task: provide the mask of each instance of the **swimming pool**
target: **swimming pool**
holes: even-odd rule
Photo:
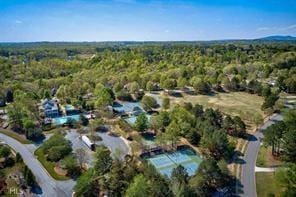
[[[52,119],[52,123],[55,125],[62,125],[66,123],[68,123],[66,122],[70,119],[73,119],[75,121],[80,121],[80,115],[78,114],[76,115],[72,115],[64,116],[53,118]]]
[[[154,156],[147,159],[149,163],[151,163],[160,173],[169,177],[170,177],[173,170],[175,168],[179,165],[182,165],[186,170],[189,176],[193,176],[198,168],[201,162],[202,162],[202,158],[191,149],[189,148],[183,148],[185,149],[178,150],[171,153],[165,153],[157,155]]]

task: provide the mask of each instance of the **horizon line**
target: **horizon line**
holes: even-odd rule
[[[220,39],[200,40],[115,40],[95,41],[88,41],[84,40],[78,41],[63,41],[59,40],[53,41],[42,40],[32,41],[0,41],[1,44],[18,43],[25,43],[23,44],[30,43],[98,43],[125,42],[205,42],[224,41],[247,41],[258,40],[270,37],[276,36],[285,37],[289,37],[296,38],[296,35],[271,35],[267,36],[258,38],[228,38]],[[294,41],[292,40],[277,40],[280,41]]]

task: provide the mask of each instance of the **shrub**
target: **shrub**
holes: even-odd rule
[[[153,97],[149,96],[145,96],[141,99],[143,100],[141,101],[145,110],[150,110],[152,108],[157,108],[158,106],[157,102]]]
[[[63,137],[63,135],[59,134],[54,134],[52,137],[45,142],[43,144],[41,147],[43,151],[47,156],[46,156],[48,160],[53,161],[57,161],[61,159],[67,155],[72,152],[72,148],[70,142]]]

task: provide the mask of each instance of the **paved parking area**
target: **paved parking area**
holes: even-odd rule
[[[102,138],[102,141],[96,142],[97,145],[102,145],[102,144],[108,147],[110,151],[111,151],[113,156],[119,156],[120,159],[123,159],[125,155],[129,154],[129,147],[124,140],[120,137],[110,136],[105,132],[103,133],[95,133]],[[121,153],[118,155],[116,154]]]
[[[67,131],[65,138],[71,141],[73,150],[74,152],[78,149],[84,149],[87,155],[86,160],[87,164],[90,165],[92,164],[92,156],[94,152],[90,150],[88,146],[81,140],[80,135],[75,129],[70,129],[72,130]]]
[[[101,137],[103,141],[98,141],[94,143],[97,145],[104,145],[111,151],[113,156],[117,156],[121,159],[123,159],[125,155],[129,154],[130,150],[130,149],[126,142],[121,137],[109,136],[106,132],[102,133],[96,132],[95,134]],[[90,150],[88,146],[81,140],[80,135],[75,129],[70,129],[72,130],[67,131],[65,138],[71,141],[73,150],[74,151],[81,148],[85,150],[87,154],[87,164],[91,166],[93,162],[93,156],[94,152]]]

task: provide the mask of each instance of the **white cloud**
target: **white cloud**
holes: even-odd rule
[[[259,27],[259,29],[258,27],[256,31],[263,31],[270,30],[270,28],[268,27]]]
[[[286,27],[280,28],[282,30],[289,30],[296,29],[296,24],[291,24],[293,25],[290,25]]]
[[[17,24],[21,24],[24,23],[20,20],[15,20],[15,23]]]
[[[295,29],[296,31],[296,24],[293,24],[288,26],[282,27],[259,27],[255,30],[258,31],[269,31],[284,32],[289,30],[293,30]]]

